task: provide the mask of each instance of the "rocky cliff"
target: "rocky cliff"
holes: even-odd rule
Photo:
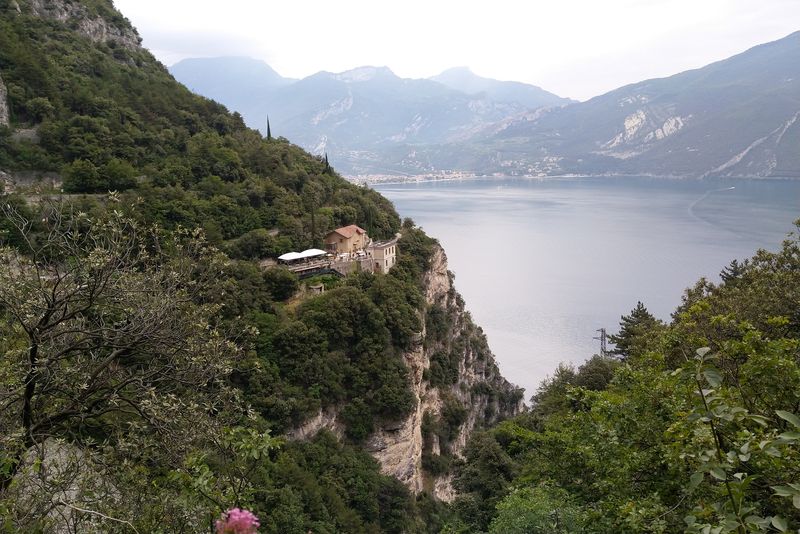
[[[424,279],[425,309],[421,310],[425,326],[412,350],[404,353],[404,360],[410,372],[411,386],[415,400],[415,408],[405,420],[385,425],[367,440],[365,447],[380,463],[382,472],[397,478],[414,492],[428,491],[440,499],[450,501],[455,495],[449,470],[451,460],[461,457],[469,438],[476,430],[518,413],[522,407],[522,392],[501,376],[482,330],[473,323],[461,297],[455,290],[444,250],[437,245]],[[341,437],[343,432],[335,409],[320,413],[289,434],[291,439],[307,439],[323,428]]]
[[[10,122],[9,110],[7,96],[7,90],[4,84],[1,75],[0,78],[0,126],[8,126]]]
[[[141,38],[127,20],[116,12],[111,5],[105,7],[101,1],[93,10],[85,5],[67,0],[29,0],[26,2],[31,13],[39,17],[72,25],[77,31],[95,43],[111,43],[129,49],[135,49],[140,48]],[[21,11],[18,4],[15,9]]]

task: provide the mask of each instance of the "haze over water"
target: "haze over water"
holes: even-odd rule
[[[535,393],[538,384],[564,360],[578,364],[599,351],[599,342],[592,339],[602,326],[616,333],[620,318],[641,300],[653,314],[665,321],[680,302],[683,291],[704,275],[717,282],[720,270],[733,259],[750,258],[758,248],[776,250],[800,214],[800,181],[764,180],[675,180],[640,178],[488,178],[374,186],[394,203],[402,217],[410,217],[444,245],[457,285],[478,325],[482,326],[505,377],[526,389],[526,399]]]

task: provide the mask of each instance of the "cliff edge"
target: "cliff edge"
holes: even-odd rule
[[[461,457],[467,442],[473,433],[502,419],[518,414],[522,408],[523,391],[502,378],[482,330],[473,322],[453,284],[454,276],[449,270],[444,250],[437,243],[422,284],[426,304],[421,312],[424,326],[412,348],[402,356],[409,372],[415,407],[406,419],[384,425],[367,440],[364,446],[381,465],[381,471],[398,479],[415,493],[426,491],[445,501],[451,501],[455,496],[450,469],[452,461]],[[323,429],[329,430],[339,437],[343,436],[342,425],[337,420],[337,410],[327,410],[320,413],[289,433],[290,439],[307,439]]]

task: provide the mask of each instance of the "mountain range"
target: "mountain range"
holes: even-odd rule
[[[632,84],[580,103],[565,99],[531,85],[485,79],[462,67],[448,70],[430,79],[402,79],[384,67],[363,67],[339,74],[321,72],[298,81],[280,77],[266,63],[240,58],[189,59],[170,68],[175,77],[197,92],[215,99],[241,113],[249,125],[264,130],[268,114],[273,132],[286,137],[315,153],[327,152],[334,167],[347,174],[420,174],[453,171],[531,175],[586,174],[636,174],[689,176],[800,176],[800,31],[699,69]]]
[[[517,117],[479,134],[462,146],[440,146],[425,154],[434,165],[462,164],[468,158],[473,169],[487,173],[507,168],[523,174],[599,173],[695,176],[800,176],[800,31],[783,39],[758,46],[725,60],[666,78],[649,80],[626,86],[584,102],[526,117]]]
[[[480,77],[463,68],[451,69],[432,79],[408,79],[397,76],[389,68],[366,66],[340,73],[320,72],[299,80],[284,79],[264,62],[238,57],[186,59],[169,68],[174,77],[194,91],[219,101],[242,115],[247,124],[266,133],[266,120],[268,116],[272,132],[285,137],[317,154],[327,153],[339,170],[350,173],[412,173],[427,172],[425,164],[402,161],[386,165],[398,148],[463,142],[490,125],[547,106],[562,106],[572,102],[537,87],[516,82],[503,82]]]

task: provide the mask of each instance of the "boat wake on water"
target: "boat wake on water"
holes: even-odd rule
[[[701,196],[689,205],[687,209],[688,214],[693,218],[701,222],[708,224],[712,226],[718,226],[703,218],[695,214],[695,207],[702,202],[708,198],[711,194],[721,192],[730,191],[736,188],[732,186],[730,187],[722,188],[710,190],[707,191]]]

